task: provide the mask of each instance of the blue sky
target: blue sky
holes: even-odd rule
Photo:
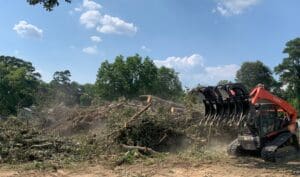
[[[254,61],[258,59],[262,61],[271,68],[281,62],[283,57],[282,51],[286,42],[300,35],[299,0],[169,0],[73,0],[71,4],[62,3],[51,12],[45,11],[40,5],[34,6],[28,5],[25,0],[10,0],[2,2],[0,9],[0,55],[16,56],[31,62],[43,76],[43,80],[49,81],[55,71],[69,69],[72,74],[72,79],[81,83],[91,83],[95,81],[98,68],[105,59],[111,61],[118,55],[130,56],[138,53],[143,56],[148,56],[154,60],[157,65],[171,67],[178,71],[184,86],[194,86],[198,84],[215,84],[221,79],[233,80],[236,71],[244,61]]]

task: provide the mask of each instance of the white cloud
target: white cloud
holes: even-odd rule
[[[23,37],[36,38],[42,38],[43,34],[43,30],[33,25],[26,22],[27,21],[21,20],[23,21],[19,21],[19,23],[14,25],[13,30],[15,30],[17,33],[18,34]]]
[[[100,22],[101,24],[102,25],[97,27],[97,31],[108,34],[120,34],[118,35],[124,34],[131,35],[136,33],[137,31],[137,27],[132,23],[128,23],[117,17],[113,17],[109,15],[105,15],[101,18]]]
[[[102,41],[101,37],[97,36],[91,36],[90,38],[92,42],[94,42],[98,43]]]
[[[228,64],[230,65],[213,66],[214,67],[209,66],[205,67],[205,72],[209,74],[208,77],[209,78],[214,79],[212,80],[219,82],[217,81],[224,80],[233,80],[235,76],[237,71],[240,67],[238,65],[234,64]]]
[[[82,52],[83,50],[83,52],[88,54],[93,55],[97,54],[98,52],[97,46],[88,46],[90,47],[83,48]]]
[[[190,56],[180,57],[174,57],[176,56],[169,57],[164,60],[155,60],[154,62],[159,66],[163,66],[176,69],[183,70],[189,70],[189,69],[194,67],[197,66],[203,67],[204,65],[203,61],[203,57],[198,54],[194,54]]]
[[[74,8],[74,11],[79,12],[83,11],[82,10],[82,8],[78,7]]]
[[[226,16],[237,15],[243,13],[246,9],[259,3],[260,0],[217,0],[217,7],[213,9],[213,12],[219,12],[221,15]]]
[[[151,49],[147,47],[144,45],[142,47],[141,45],[141,50],[145,51],[146,52],[151,52]]]
[[[102,8],[103,7],[99,4],[91,0],[83,0],[83,2],[82,6],[87,9],[90,10],[97,10]]]
[[[132,23],[127,22],[118,17],[114,17],[110,15],[106,14],[102,15],[99,10],[103,7],[101,5],[91,0],[83,0],[81,7],[78,7],[73,10],[77,12],[82,12],[82,13],[79,20],[81,24],[85,25],[86,28],[96,28],[97,31],[102,33],[109,34],[130,35],[134,35],[137,31],[137,27]]]
[[[100,12],[96,10],[89,10],[87,11],[82,14],[81,13],[80,19],[80,23],[86,26],[86,28],[93,28],[100,24],[100,19],[102,18]]]
[[[76,12],[80,12],[84,10],[98,10],[102,8],[102,6],[98,3],[95,2],[91,0],[83,0],[82,5],[78,7],[75,7],[74,10]]]
[[[234,80],[236,72],[240,67],[238,65],[234,64],[214,66],[206,66],[204,62],[204,58],[198,54],[194,54],[190,56],[180,57],[169,57],[164,60],[154,60],[155,64],[160,67],[161,65],[166,67],[175,69],[175,71],[179,73],[179,76],[184,86],[193,87],[200,83],[200,84],[205,85],[215,85],[218,81],[223,80]]]

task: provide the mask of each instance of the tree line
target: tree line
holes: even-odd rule
[[[25,107],[56,104],[63,103],[68,106],[75,105],[88,106],[94,104],[102,100],[115,100],[121,97],[131,99],[144,94],[152,94],[166,99],[177,100],[182,99],[185,93],[178,77],[178,73],[174,69],[163,67],[157,67],[152,60],[148,57],[143,58],[137,54],[129,57],[117,56],[113,62],[105,61],[100,65],[97,75],[95,83],[91,84],[80,84],[70,79],[72,73],[68,70],[54,72],[51,82],[47,83],[41,80],[41,76],[35,69],[31,63],[14,57],[6,56],[0,56],[0,115],[5,116],[12,114],[16,114],[18,110]],[[261,61],[244,62],[241,67],[237,72],[235,81],[244,84],[249,90],[255,87],[259,83],[263,83],[265,87],[275,94],[287,100],[291,103],[300,111],[300,38],[296,38],[286,43],[283,53],[287,54],[281,63],[272,70]],[[218,83],[221,84],[227,83],[231,81],[223,80]],[[278,75],[280,79],[275,79],[274,74]]]
[[[286,56],[280,64],[274,67],[273,71],[265,65],[260,61],[252,62],[244,62],[239,70],[236,74],[236,81],[242,83],[249,89],[255,87],[259,83],[263,83],[267,89],[271,90],[275,94],[285,99],[291,103],[299,112],[300,110],[300,38],[296,38],[287,42],[283,52]],[[280,77],[277,81],[274,77],[274,73],[275,74]]]
[[[117,56],[113,62],[109,63],[107,60],[102,63],[98,71],[95,84],[80,84],[70,79],[71,73],[69,70],[57,71],[53,74],[52,80],[48,83],[41,80],[41,75],[37,72],[31,63],[14,57],[6,56],[0,56],[0,115],[6,116],[12,114],[16,114],[19,109],[33,105],[38,106],[47,106],[54,104],[62,103],[68,106],[76,105],[89,106],[102,100],[115,100],[121,97],[129,98],[134,98],[144,94],[152,94],[167,99],[175,100],[180,98],[184,93],[177,73],[172,69],[164,67],[157,67],[149,57],[143,58],[139,54],[125,58],[122,56]]]

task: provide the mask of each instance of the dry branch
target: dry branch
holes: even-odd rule
[[[153,150],[153,149],[147,147],[135,146],[131,146],[123,144],[120,145],[125,149],[130,150],[138,150],[144,152],[144,153],[157,154],[158,152]]]
[[[145,106],[142,110],[138,112],[129,119],[129,121],[128,121],[124,124],[124,128],[125,128],[129,125],[128,124],[132,122],[137,118],[149,108],[152,104],[152,102],[149,103],[149,104]]]
[[[155,101],[163,104],[167,104],[172,107],[182,108],[183,109],[185,108],[184,105],[177,103],[167,100],[154,96],[150,95],[140,95],[141,98],[147,98],[147,99],[151,98],[152,101]]]
[[[143,109],[132,116],[129,120],[130,121],[125,122],[124,126],[122,127],[124,128],[119,129],[115,131],[114,131],[108,135],[106,136],[109,137],[113,135],[113,134],[118,133],[127,128],[128,124],[132,122],[136,119],[150,107],[151,107],[152,103],[151,101],[150,103],[146,105]]]

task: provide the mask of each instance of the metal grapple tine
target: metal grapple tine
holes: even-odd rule
[[[247,115],[243,115],[243,117],[242,115],[238,125],[236,126],[239,126],[243,124],[245,119],[246,119]]]
[[[218,115],[218,111],[219,107],[218,109],[219,106],[217,102],[214,104],[215,108],[214,106],[215,110],[215,113],[214,114],[207,122],[208,125],[213,125],[213,123],[217,117]]]
[[[242,108],[241,103],[239,99],[237,98],[235,101],[235,110],[234,115],[232,120],[232,124],[236,124],[238,121],[243,110],[243,106]]]
[[[222,93],[220,91],[218,87],[215,87],[214,91],[217,96],[217,114],[214,120],[213,120],[211,125],[218,125],[220,120],[222,117],[224,113],[224,105]]]
[[[241,121],[243,114],[244,110],[243,109],[243,104],[241,100],[239,100],[238,103],[237,107],[238,105],[237,111],[238,109],[238,112],[236,116],[235,122],[237,126],[239,126],[239,122]]]
[[[213,118],[215,114],[215,110],[213,107],[213,110],[210,115],[206,120],[204,124],[206,126],[207,126],[210,120],[213,119]]]
[[[205,108],[205,112],[204,117],[199,121],[199,125],[222,126],[222,125],[239,126],[243,124],[246,118],[250,108],[249,95],[243,85],[239,84],[225,84],[214,87],[208,86],[210,87],[205,87],[194,89],[191,91],[198,93],[198,97],[200,97],[203,103]]]
[[[235,107],[235,103],[234,102],[230,102],[229,107],[229,116],[227,120],[226,119],[226,124],[230,126],[234,116]]]
[[[201,123],[203,122],[205,126],[207,121],[207,119],[208,121],[213,114],[214,113],[214,109],[212,104],[209,100],[207,103],[208,111],[205,117]]]
[[[199,125],[201,125],[203,121],[204,123],[207,118],[208,118],[211,111],[211,107],[210,103],[206,100],[203,100],[203,101],[205,108],[205,113],[204,118],[201,119],[199,123]]]
[[[228,104],[225,100],[225,102],[223,102],[223,111],[221,115],[220,116],[219,120],[218,121],[218,125],[220,125],[224,124],[224,123],[226,119],[227,116],[228,118]]]

